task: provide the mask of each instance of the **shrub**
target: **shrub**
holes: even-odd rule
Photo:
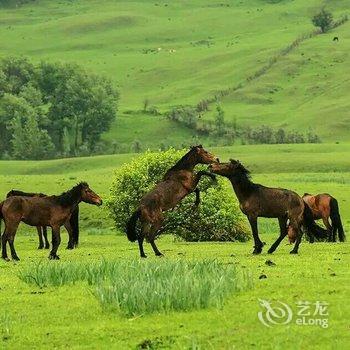
[[[194,194],[187,196],[176,208],[165,213],[165,225],[167,233],[173,233],[188,241],[232,241],[236,240],[245,241],[250,238],[234,195],[231,191],[227,191],[225,179],[219,177],[216,185],[209,178],[202,178],[199,185],[202,201],[197,210],[193,209],[195,198]],[[177,162],[185,152],[170,149],[164,152],[147,152],[133,161],[116,170],[110,192],[110,197],[107,202],[108,208],[118,230],[125,231],[126,222],[139,205],[140,199],[160,181],[167,170]]]
[[[316,27],[320,27],[321,31],[324,33],[328,31],[328,30],[332,28],[333,18],[332,14],[324,9],[321,10],[321,11],[312,18],[312,22]]]

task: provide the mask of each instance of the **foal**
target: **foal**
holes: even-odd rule
[[[70,225],[73,230],[69,231],[65,224],[68,234],[73,233],[69,237],[69,241],[66,249],[73,249],[78,245],[79,235],[79,206],[77,206],[72,213],[72,214],[67,225]],[[49,250],[50,246],[47,236],[47,226],[36,226],[39,240],[39,244],[38,249],[43,249],[44,247]],[[34,197],[45,197],[48,195],[41,193],[31,193],[25,192],[18,190],[12,190],[8,192],[6,198],[15,196]],[[45,240],[45,245],[43,244]]]
[[[86,203],[102,206],[102,199],[90,189],[88,183],[81,182],[70,190],[58,196],[34,197],[22,197],[16,196],[7,198],[4,202],[0,204],[0,220],[4,218],[5,224],[5,230],[2,236],[2,258],[9,262],[6,245],[9,241],[12,259],[19,260],[14,247],[14,240],[18,226],[21,221],[31,226],[50,226],[52,229],[52,249],[49,255],[49,259],[59,259],[57,252],[61,240],[60,235],[60,227],[67,223],[77,205],[82,201]],[[71,231],[70,225],[68,225],[69,229]]]
[[[143,248],[144,237],[150,243],[156,256],[161,256],[162,254],[158,249],[154,241],[156,236],[160,234],[160,230],[164,219],[162,212],[173,208],[185,197],[189,194],[195,192],[196,194],[196,205],[199,205],[200,200],[199,193],[197,186],[200,179],[203,175],[208,176],[215,180],[215,175],[205,171],[194,172],[194,167],[198,164],[209,164],[218,162],[218,158],[206,151],[199,145],[191,148],[173,167],[168,170],[164,176],[162,181],[157,184],[154,189],[145,195],[141,200],[139,208],[134,212],[128,222],[126,231],[128,239],[132,242],[138,240],[140,253],[141,257],[146,258]],[[136,224],[138,219],[140,219],[141,225],[141,231],[138,236],[136,232]]]
[[[339,211],[338,201],[330,195],[325,193],[323,194],[312,195],[307,193],[305,193],[302,198],[307,203],[311,210],[313,215],[314,220],[322,219],[325,226],[326,226],[328,233],[328,241],[336,242],[336,236],[338,232],[339,241],[344,243],[345,239],[345,235]],[[329,219],[331,219],[331,225]]]
[[[254,240],[254,249],[253,254],[261,254],[264,243],[259,239],[257,221],[258,217],[277,218],[279,222],[280,230],[280,235],[268,251],[268,253],[273,253],[287,234],[287,223],[289,220],[289,225],[298,234],[294,248],[290,253],[296,255],[302,236],[301,226],[304,225],[309,235],[313,234],[318,235],[318,227],[313,221],[309,209],[304,203],[301,197],[294,192],[286,189],[272,188],[253,183],[250,179],[250,172],[238,161],[232,160],[228,163],[211,164],[210,169],[213,173],[227,177],[231,182],[235,193],[239,201],[241,210],[248,218],[251,227]]]

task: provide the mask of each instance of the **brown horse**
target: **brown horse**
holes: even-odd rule
[[[128,222],[126,231],[128,239],[132,242],[138,240],[140,253],[141,257],[146,258],[143,248],[144,237],[150,243],[156,256],[161,256],[162,254],[158,249],[154,242],[155,238],[160,232],[164,218],[162,212],[174,208],[181,200],[189,194],[195,192],[196,196],[196,205],[200,203],[199,190],[197,186],[200,179],[203,175],[216,179],[214,175],[205,171],[194,172],[194,169],[197,164],[209,164],[218,162],[218,158],[206,151],[199,145],[191,148],[173,167],[168,170],[164,176],[162,181],[157,184],[154,189],[145,195],[141,200],[139,208],[133,214]],[[138,235],[136,232],[136,224],[138,219],[140,219],[141,225],[141,231]]]
[[[73,249],[78,245],[79,237],[79,207],[78,205],[74,211],[73,211],[69,221],[68,225],[70,225],[72,229],[72,235],[69,236],[69,241],[66,249]],[[38,249],[49,249],[50,245],[47,236],[47,226],[40,227],[42,226],[37,226],[37,231],[39,240],[39,244]],[[6,199],[7,198],[15,196],[34,197],[45,197],[48,195],[41,193],[29,193],[18,190],[14,190],[14,189],[7,193]],[[70,233],[65,224],[68,234]],[[43,244],[45,240],[45,245]]]
[[[59,259],[57,252],[61,240],[60,235],[60,227],[66,224],[71,236],[72,229],[68,223],[72,213],[81,201],[91,204],[98,205],[102,205],[102,199],[90,189],[88,183],[82,182],[75,186],[70,190],[58,196],[34,197],[28,197],[16,196],[7,198],[0,206],[0,220],[4,218],[5,224],[5,230],[2,236],[2,258],[8,261],[6,245],[9,241],[12,259],[19,260],[14,247],[14,240],[18,226],[21,221],[31,226],[50,226],[52,229],[52,249],[49,255],[49,259]]]
[[[338,232],[339,241],[344,243],[345,239],[345,235],[339,211],[338,201],[330,195],[325,193],[321,194],[313,195],[305,193],[302,198],[307,203],[311,210],[313,215],[314,220],[322,219],[324,224],[327,229],[328,233],[328,241],[336,242],[336,236]],[[329,219],[331,219],[331,225]]]
[[[304,225],[309,236],[313,239],[313,235],[319,235],[321,228],[316,225],[312,219],[310,210],[299,195],[292,191],[284,189],[267,187],[253,183],[250,179],[250,172],[238,161],[232,160],[228,163],[211,164],[210,168],[213,173],[227,177],[231,182],[235,193],[239,201],[241,210],[248,218],[251,227],[254,240],[254,249],[253,254],[261,254],[264,243],[259,239],[257,221],[258,217],[277,218],[279,222],[280,230],[280,235],[268,251],[268,253],[273,253],[287,234],[287,222],[298,234],[295,245],[290,254],[296,254],[303,234],[301,229]]]

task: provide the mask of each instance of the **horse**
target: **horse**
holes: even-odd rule
[[[333,39],[333,41],[337,41],[338,42],[339,41],[339,37],[335,36]]]
[[[328,241],[336,242],[336,236],[338,232],[339,241],[344,243],[345,239],[345,235],[339,211],[338,201],[333,197],[326,193],[314,195],[308,194],[310,193],[305,193],[302,198],[307,203],[311,210],[313,215],[314,220],[322,219],[324,224],[327,229],[328,235]],[[329,219],[331,219],[331,225]]]
[[[273,253],[287,234],[288,232],[288,225],[294,229],[298,234],[294,248],[290,253],[297,254],[303,233],[301,229],[304,225],[311,241],[313,241],[314,236],[320,236],[322,228],[317,226],[313,221],[311,211],[298,194],[290,190],[278,188],[272,188],[251,182],[250,173],[238,160],[231,160],[227,163],[223,163],[213,164],[208,166],[212,173],[223,176],[229,179],[232,185],[239,202],[241,211],[247,216],[250,224],[254,240],[254,249],[253,254],[261,254],[264,243],[259,238],[257,221],[258,217],[277,218],[279,223],[280,231],[280,235],[267,252],[270,254]]]
[[[194,169],[197,164],[210,164],[220,161],[215,156],[205,150],[201,145],[194,146],[172,167],[166,172],[162,180],[149,192],[141,199],[140,204],[136,211],[131,216],[127,224],[126,231],[129,241],[133,242],[138,241],[140,254],[141,258],[146,258],[143,247],[143,242],[145,238],[151,245],[156,256],[161,256],[163,255],[158,249],[154,241],[155,239],[164,229],[161,230],[164,219],[163,212],[173,208],[185,197],[189,194],[194,192],[196,195],[195,206],[198,206],[200,202],[200,193],[197,186],[202,176],[208,176],[214,180],[216,176],[204,170],[195,173]],[[142,227],[138,235],[136,231],[136,224],[139,219]]]
[[[89,185],[85,182],[81,182],[68,191],[56,196],[52,196],[38,197],[39,196],[30,197],[16,196],[10,197],[0,204],[0,222],[2,218],[5,223],[5,230],[2,236],[2,259],[9,261],[7,254],[6,244],[9,243],[11,254],[13,260],[20,260],[15,250],[14,241],[18,226],[21,221],[31,226],[52,227],[52,248],[49,255],[49,259],[59,259],[57,251],[61,241],[60,234],[60,227],[66,225],[70,235],[72,229],[69,223],[69,219],[77,206],[82,202],[99,206],[102,205],[102,199],[90,189]]]
[[[79,238],[79,207],[78,205],[74,211],[73,211],[71,216],[69,220],[69,224],[71,225],[72,229],[72,236],[69,236],[69,241],[66,249],[73,249],[78,246]],[[47,236],[47,226],[40,227],[42,226],[37,226],[37,231],[39,240],[39,244],[38,249],[49,249],[50,245]],[[12,189],[9,193],[8,191],[6,198],[14,196],[35,197],[45,197],[48,195],[41,193],[30,193]],[[69,233],[68,229],[66,228],[68,233]],[[43,244],[45,240],[45,245]]]

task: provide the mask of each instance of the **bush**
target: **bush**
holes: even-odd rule
[[[322,32],[324,33],[328,31],[328,30],[332,28],[333,18],[332,14],[324,9],[321,10],[321,11],[312,18],[312,22],[316,27],[320,27]]]
[[[187,196],[176,208],[165,213],[165,232],[174,234],[188,241],[246,241],[250,237],[233,193],[227,190],[225,179],[219,177],[216,184],[206,177],[200,181],[199,187],[201,191],[201,203],[197,210],[192,210],[196,199],[194,194]],[[108,208],[118,230],[125,231],[126,222],[139,205],[140,199],[160,181],[167,170],[177,162],[186,151],[177,151],[170,149],[164,152],[151,153],[147,152],[133,161],[116,170],[113,182],[110,191],[110,197],[107,202]]]

